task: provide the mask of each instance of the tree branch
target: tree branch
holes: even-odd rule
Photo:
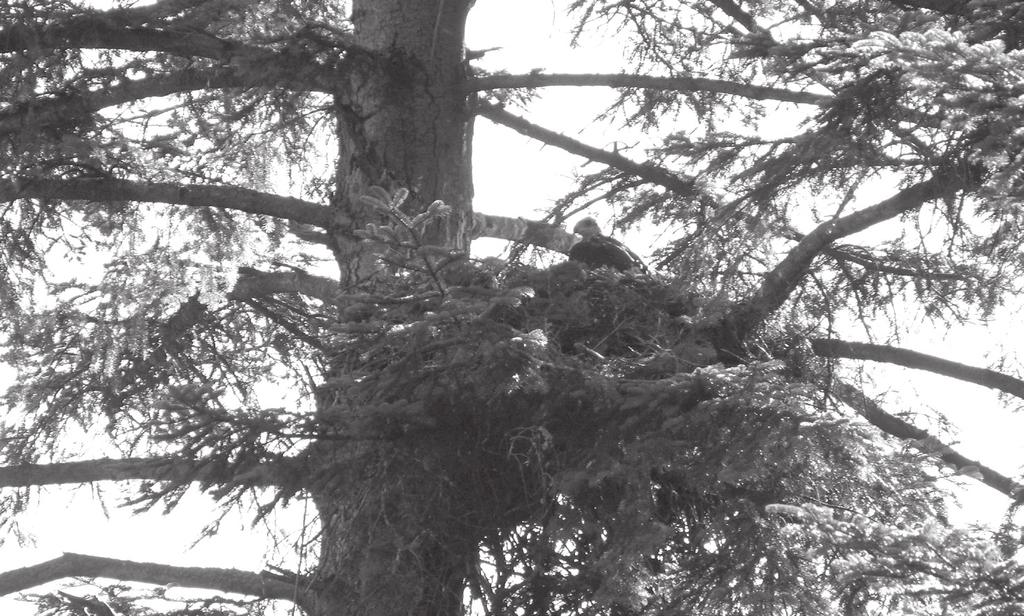
[[[478,213],[474,213],[469,231],[470,238],[486,237],[526,243],[562,253],[567,253],[572,246],[578,239],[576,235],[566,231],[561,227],[537,221]]]
[[[747,30],[752,32],[762,30],[758,25],[752,15],[743,10],[739,5],[731,0],[710,0],[710,3],[717,7],[733,19],[745,27]]]
[[[910,440],[916,448],[927,454],[935,456],[958,471],[978,479],[983,483],[1014,499],[1024,496],[1024,487],[1008,477],[974,460],[968,458],[943,444],[927,432],[887,412],[879,405],[857,388],[837,379],[831,379],[832,390],[841,401],[853,409],[870,423],[886,433],[901,439]]]
[[[766,274],[765,279],[758,291],[746,301],[737,304],[725,317],[737,341],[742,341],[750,331],[781,306],[798,286],[814,259],[836,240],[918,208],[928,201],[949,193],[952,187],[950,178],[935,176],[925,181],[908,187],[888,199],[848,215],[821,224],[801,240],[776,267]]]
[[[271,216],[321,228],[328,228],[334,224],[347,224],[344,215],[334,209],[304,200],[232,186],[209,186],[168,183],[150,183],[113,179],[51,179],[19,178],[11,181],[0,181],[0,201],[29,198],[98,201],[124,200],[167,203],[198,207],[215,207]],[[487,237],[524,242],[564,253],[576,242],[576,236],[559,227],[541,222],[479,213],[474,213],[469,232],[472,238]],[[280,291],[296,291],[321,299],[334,294],[324,294],[324,281],[317,281],[317,290],[306,284],[296,287],[296,282],[285,282],[288,273],[280,273],[276,280],[286,286]],[[254,297],[248,291],[238,290],[244,297]]]
[[[926,280],[951,280],[964,281],[969,280],[967,276],[951,272],[935,272],[917,268],[905,267],[884,262],[873,256],[854,252],[855,247],[839,246],[833,246],[823,251],[828,255],[837,260],[853,263],[860,266],[866,270],[886,275],[911,277]]]
[[[243,76],[235,67],[219,67],[214,69],[186,69],[173,74],[126,81],[121,85],[108,87],[95,91],[81,92],[71,95],[37,100],[13,107],[0,113],[0,133],[38,127],[65,121],[70,117],[81,117],[101,109],[144,99],[203,89],[216,89],[268,85],[275,82],[274,76],[267,72]]]
[[[853,342],[831,339],[816,338],[810,341],[812,348],[817,355],[824,357],[858,359],[889,363],[915,369],[927,371],[1001,391],[1024,399],[1024,381],[992,370],[966,365],[930,355],[892,346]]]
[[[964,281],[969,278],[964,275],[952,272],[935,272],[917,268],[907,267],[885,262],[880,258],[869,253],[867,249],[854,245],[833,245],[824,249],[823,253],[837,261],[850,262],[860,266],[866,270],[889,275],[910,277],[927,280],[955,280]],[[782,229],[782,237],[795,242],[801,241],[807,236],[791,227],[787,226]]]
[[[307,54],[248,45],[220,38],[200,31],[170,27],[149,27],[124,24],[112,13],[89,14],[72,17],[63,22],[39,28],[20,24],[10,25],[0,30],[0,53],[62,49],[115,49],[140,52],[162,52],[189,58],[207,58],[233,70],[242,81],[250,83],[284,83],[303,84],[303,90],[336,91],[344,87],[351,66],[345,62],[329,64],[319,61]],[[375,55],[371,52],[358,46],[338,41],[339,50],[365,58]]]
[[[558,74],[531,73],[518,75],[497,74],[471,78],[466,85],[470,91],[476,91],[506,88],[530,88],[560,86],[602,86],[616,88],[636,88],[685,92],[709,92],[733,95],[756,100],[774,100],[802,104],[823,105],[832,100],[830,96],[707,78],[689,77],[661,77],[627,74]]]
[[[121,23],[128,21],[140,25],[158,19],[182,13],[199,6],[209,0],[158,0],[150,4],[139,6],[123,7],[106,10],[100,13]]]
[[[252,63],[272,61],[277,53],[271,50],[221,39],[215,36],[194,30],[179,30],[134,26],[130,24],[122,24],[113,16],[94,13],[75,16],[61,22],[39,28],[21,24],[12,24],[0,29],[0,53],[30,50],[44,50],[78,48],[116,49],[143,52],[164,52],[187,57],[203,57],[223,62],[238,61]]]
[[[247,267],[239,268],[240,275],[229,295],[233,299],[252,299],[280,293],[297,293],[330,304],[349,301],[374,301],[370,296],[345,294],[336,280],[296,270],[266,272]],[[472,216],[468,232],[472,239],[483,237],[523,242],[565,254],[578,241],[578,237],[558,226],[542,222],[480,213],[476,212]]]
[[[962,16],[970,12],[970,3],[965,0],[897,0],[894,4],[908,8],[913,8],[929,10],[949,15]]]
[[[69,179],[19,178],[12,181],[0,181],[0,201],[29,198],[94,201],[109,201],[122,200],[176,204],[194,207],[216,207],[281,218],[324,228],[345,222],[341,213],[333,209],[303,200],[232,186],[209,186],[168,183],[151,183],[114,179]]]
[[[157,458],[99,459],[47,464],[25,464],[0,467],[0,488],[10,488],[106,481],[149,480],[157,481],[219,483],[230,481],[234,477],[219,477],[209,464],[198,469],[192,461],[170,458]],[[257,465],[245,473],[245,482],[250,485],[269,487],[294,481],[286,476],[287,471],[279,463]]]
[[[340,285],[336,280],[299,271],[265,272],[243,266],[239,271],[239,277],[228,296],[232,299],[250,299],[268,296],[279,293],[298,293],[329,304],[334,304],[352,297],[342,292]]]
[[[307,592],[294,582],[268,572],[256,573],[224,568],[185,567],[146,562],[138,562],[71,553],[66,553],[59,557],[43,563],[0,573],[0,596],[9,594],[68,577],[107,578],[118,580],[161,585],[175,585],[248,595],[268,599],[288,600],[300,605],[309,604]]]
[[[477,109],[478,114],[496,123],[509,127],[526,136],[591,160],[597,161],[666,188],[683,196],[694,196],[698,194],[693,178],[679,176],[663,168],[654,165],[637,163],[619,154],[593,147],[561,134],[539,126],[508,112],[497,106],[486,103],[479,103]]]

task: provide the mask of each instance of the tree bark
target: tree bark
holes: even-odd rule
[[[352,6],[353,42],[384,60],[351,73],[336,96],[338,152],[334,204],[349,222],[330,229],[343,293],[353,285],[382,277],[365,242],[360,242],[352,233],[381,216],[358,198],[371,186],[411,191],[403,210],[417,214],[438,198],[453,208],[451,215],[425,233],[424,243],[468,250],[472,224],[471,138],[473,117],[465,84],[464,27],[470,0],[354,0]],[[309,488],[323,524],[314,614],[326,616],[453,615],[460,612],[467,564],[476,552],[477,540],[451,521],[458,506],[445,470],[452,468],[451,452],[430,433],[414,445],[383,442],[317,443],[310,452],[316,467],[338,469]],[[330,400],[320,400],[320,412],[327,412]]]
[[[371,447],[350,447],[348,451],[335,451],[337,474],[325,485],[313,490],[323,528],[318,572],[316,576],[318,615],[381,616],[399,615],[452,616],[462,613],[463,586],[481,539],[458,521],[466,508],[459,506],[459,499],[453,494],[458,484],[447,476],[455,461],[435,443],[425,443],[421,446],[380,442]]]
[[[384,59],[362,71],[353,71],[336,97],[338,146],[336,204],[349,212],[353,222],[339,230],[336,253],[343,270],[343,282],[369,279],[376,272],[351,233],[380,216],[358,200],[370,185],[381,186],[389,190],[404,188],[411,192],[406,211],[418,213],[438,198],[454,209],[451,217],[428,232],[425,243],[468,250],[467,224],[472,211],[471,143],[473,122],[464,85],[466,74],[463,45],[465,22],[471,3],[467,0],[356,0],[351,7],[355,43]]]

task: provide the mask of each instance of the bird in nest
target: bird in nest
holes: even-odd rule
[[[600,227],[594,219],[589,216],[579,221],[573,228],[573,232],[581,236],[581,240],[572,246],[569,252],[569,260],[578,262],[589,268],[595,268],[605,266],[613,268],[619,271],[649,274],[649,270],[643,262],[634,252],[617,240],[602,234]]]

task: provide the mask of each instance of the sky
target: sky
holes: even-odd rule
[[[168,517],[155,510],[138,516],[117,507],[104,508],[94,488],[85,485],[70,493],[63,487],[45,490],[38,504],[21,528],[35,537],[34,545],[20,549],[8,541],[0,552],[0,570],[37,563],[68,552],[187,565],[262,569],[269,546],[262,530],[250,531],[248,514],[229,513],[216,538],[192,546],[211,517],[211,504],[205,496],[193,493]],[[570,25],[564,14],[554,8],[554,0],[477,0],[468,28],[467,48],[476,49],[499,47],[477,63],[483,67],[519,73],[541,68],[549,72],[614,72],[621,61],[616,45],[585,46],[580,51],[567,48],[564,33]],[[573,186],[573,173],[581,160],[559,150],[529,141],[508,129],[482,119],[477,122],[474,149],[475,209],[484,213],[536,218]],[[948,415],[960,431],[958,449],[1008,474],[1014,474],[1024,459],[1024,419],[1006,412],[992,391],[921,372],[889,366],[867,366],[893,411],[921,400],[926,406]],[[558,129],[598,147],[612,146],[601,125],[587,122],[613,100],[612,92],[596,88],[544,90],[527,112],[533,122]],[[926,325],[904,345],[922,352],[948,356],[972,365],[987,365],[996,349],[1021,343],[1013,314],[1005,314],[995,326],[978,325],[955,332],[936,331]],[[996,521],[1007,500],[987,487],[969,481],[960,493],[965,506],[955,514],[962,520]],[[655,241],[658,230],[640,227],[624,237],[643,256]],[[35,613],[33,606],[0,597],[0,615],[27,616]],[[481,240],[474,245],[479,254],[498,254],[504,249],[504,242]],[[284,514],[301,520],[302,511],[292,510]],[[0,380],[11,377],[0,365]],[[103,491],[116,494],[116,486]]]

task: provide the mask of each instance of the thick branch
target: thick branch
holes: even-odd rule
[[[116,19],[98,14],[87,14],[70,18],[65,21],[40,28],[19,24],[12,24],[0,30],[0,52],[17,52],[27,50],[42,50],[80,48],[117,49],[144,52],[164,52],[187,57],[203,57],[221,61],[242,60],[250,62],[269,61],[277,54],[273,51],[222,39],[194,30],[176,30],[118,24]]]
[[[637,88],[683,92],[709,92],[733,95],[758,100],[770,100],[813,105],[825,105],[832,97],[823,95],[714,79],[691,77],[662,77],[628,74],[556,74],[531,73],[519,75],[497,74],[473,78],[468,81],[468,90],[475,91],[505,88],[530,88],[560,86],[602,86],[616,88]]]
[[[745,338],[747,333],[780,307],[798,286],[815,258],[824,252],[831,243],[840,238],[848,236],[905,213],[919,208],[928,201],[948,193],[951,188],[949,179],[936,176],[902,190],[892,197],[876,204],[853,213],[821,224],[801,240],[774,269],[767,274],[759,290],[748,301],[738,304],[726,318],[738,340]]]
[[[742,25],[750,32],[761,30],[752,15],[745,11],[736,3],[731,0],[709,0],[712,4],[720,9],[729,16]]]
[[[65,578],[73,577],[102,578],[161,585],[174,585],[248,595],[262,598],[288,600],[301,605],[307,603],[305,591],[296,584],[269,573],[256,573],[224,568],[184,567],[145,562],[138,562],[71,553],[67,553],[57,558],[35,565],[0,573],[0,596],[9,594]]]
[[[694,179],[679,176],[663,168],[654,165],[637,163],[619,154],[593,147],[561,134],[539,126],[508,112],[497,106],[480,102],[476,112],[496,123],[509,127],[526,136],[591,160],[597,161],[663,187],[684,196],[693,196],[697,194]]]
[[[243,77],[235,67],[220,67],[215,69],[187,69],[172,74],[126,81],[121,85],[106,87],[98,90],[72,95],[34,101],[7,109],[0,114],[0,133],[16,131],[27,127],[32,128],[65,121],[69,118],[86,116],[91,113],[109,107],[145,99],[204,89],[216,89],[265,85],[275,82],[274,76],[267,71]]]
[[[237,477],[215,477],[215,471],[208,465],[197,469],[196,463],[176,458],[141,458],[113,459],[106,458],[84,461],[44,464],[26,464],[10,466],[0,466],[0,487],[25,487],[105,481],[144,480],[181,482],[194,481],[215,483],[237,480]],[[267,487],[291,481],[284,476],[284,469],[279,465],[262,464],[247,471],[244,478],[246,484]]]
[[[887,412],[857,388],[837,379],[832,379],[831,385],[833,391],[840,400],[852,408],[870,423],[886,433],[898,438],[912,441],[915,447],[928,454],[935,456],[958,471],[979,479],[983,483],[1012,498],[1017,498],[1024,494],[1024,487],[1005,476],[977,461],[971,460],[940,442],[927,432]]]
[[[469,233],[471,238],[487,237],[522,242],[566,254],[571,247],[579,239],[576,235],[566,231],[561,227],[541,222],[479,213],[474,213]]]
[[[899,6],[910,8],[924,9],[950,15],[963,16],[969,12],[969,2],[962,0],[899,0],[893,3]]]
[[[129,22],[140,25],[151,21],[186,12],[203,4],[206,0],[158,0],[150,4],[138,6],[116,8],[101,12],[100,14],[116,20],[120,23]]]
[[[336,280],[299,271],[264,272],[248,267],[239,268],[239,277],[228,297],[234,299],[251,299],[273,295],[279,293],[298,293],[331,305],[352,297],[343,293],[339,284]]]
[[[816,354],[823,357],[858,359],[890,363],[910,368],[928,371],[1002,391],[1024,399],[1024,381],[989,369],[980,368],[909,350],[890,346],[819,338],[811,340],[811,346]]]
[[[165,458],[147,459],[99,459],[75,462],[44,464],[29,464],[0,467],[0,487],[22,487],[102,481],[117,481],[137,479],[146,479],[155,480],[182,474],[179,470],[175,470],[175,460]]]
[[[827,248],[822,252],[837,261],[853,263],[860,266],[866,270],[885,275],[903,276],[927,280],[955,280],[964,281],[968,279],[965,275],[952,272],[937,272],[916,268],[908,267],[886,262],[871,254],[864,248],[852,245],[834,245]],[[783,229],[782,236],[786,239],[796,242],[802,241],[806,235],[788,226]]]
[[[167,183],[150,183],[113,179],[69,179],[65,180],[22,178],[11,181],[0,181],[0,201],[28,198],[94,201],[107,201],[122,200],[176,204],[194,207],[216,207],[275,217],[325,228],[336,222],[341,222],[335,210],[311,202],[233,186],[208,186]]]
[[[115,49],[140,52],[161,52],[189,58],[207,58],[215,61],[221,66],[230,66],[245,82],[302,84],[301,90],[336,91],[346,83],[345,77],[350,68],[345,62],[329,65],[313,59],[308,55],[238,43],[195,30],[137,26],[123,23],[112,12],[108,15],[92,14],[73,17],[63,22],[40,28],[17,24],[0,29],[0,53],[30,51],[36,55],[41,50],[68,49]],[[335,42],[344,53],[367,57],[371,52],[348,43]]]

